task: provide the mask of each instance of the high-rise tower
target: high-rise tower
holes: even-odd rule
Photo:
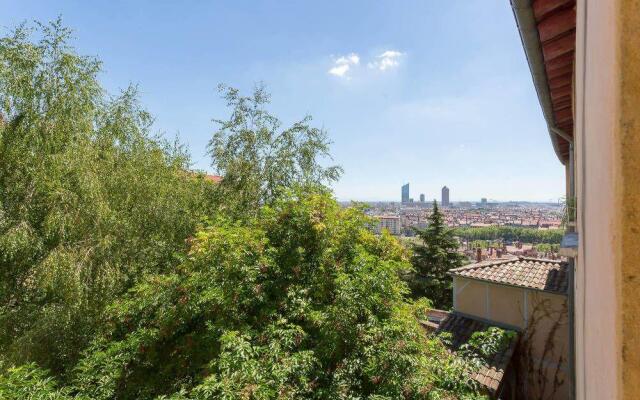
[[[410,198],[409,189],[409,183],[406,184],[401,187],[401,202],[404,203],[408,203]]]
[[[449,206],[450,202],[449,201],[449,188],[446,186],[445,185],[442,189],[441,198],[441,204],[444,208],[445,207]]]

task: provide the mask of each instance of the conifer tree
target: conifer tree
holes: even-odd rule
[[[447,275],[447,271],[453,268],[459,267],[463,264],[464,256],[458,252],[458,243],[453,235],[453,231],[444,224],[444,217],[434,200],[432,213],[428,219],[428,226],[424,229],[415,229],[417,236],[421,239],[421,244],[415,246],[412,262],[415,270],[415,276],[411,284],[414,296],[419,297],[427,297],[432,301],[435,307],[447,309],[452,306],[452,286],[451,277]]]

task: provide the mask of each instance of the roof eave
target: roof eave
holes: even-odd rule
[[[549,89],[543,54],[541,44],[539,38],[537,26],[530,0],[510,0],[516,22],[527,60],[529,66],[539,102],[541,106],[553,147],[556,154],[561,163],[566,165],[568,158],[563,155],[560,150],[558,141],[562,139],[553,130],[559,130],[555,125],[551,97]]]

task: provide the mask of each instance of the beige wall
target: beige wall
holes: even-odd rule
[[[640,0],[623,0],[618,7],[619,28],[618,32],[621,96],[617,135],[618,151],[616,157],[620,162],[618,170],[619,175],[616,182],[618,203],[616,219],[616,226],[620,229],[621,243],[620,256],[616,261],[620,271],[621,310],[619,310],[622,357],[619,363],[623,373],[622,378],[623,398],[628,400],[640,398],[640,231],[640,10]]]
[[[576,273],[576,387],[578,399],[640,399],[640,196],[640,2],[636,0],[578,0],[575,99],[576,174],[580,244]]]

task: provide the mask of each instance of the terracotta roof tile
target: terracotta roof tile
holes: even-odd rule
[[[207,174],[204,178],[209,181],[216,183],[218,183],[222,181],[222,176]]]
[[[448,271],[451,275],[509,285],[534,289],[548,292],[564,294],[567,294],[568,280],[567,273],[568,263],[557,260],[550,260],[520,257],[511,259],[497,260],[477,263],[454,269]]]

